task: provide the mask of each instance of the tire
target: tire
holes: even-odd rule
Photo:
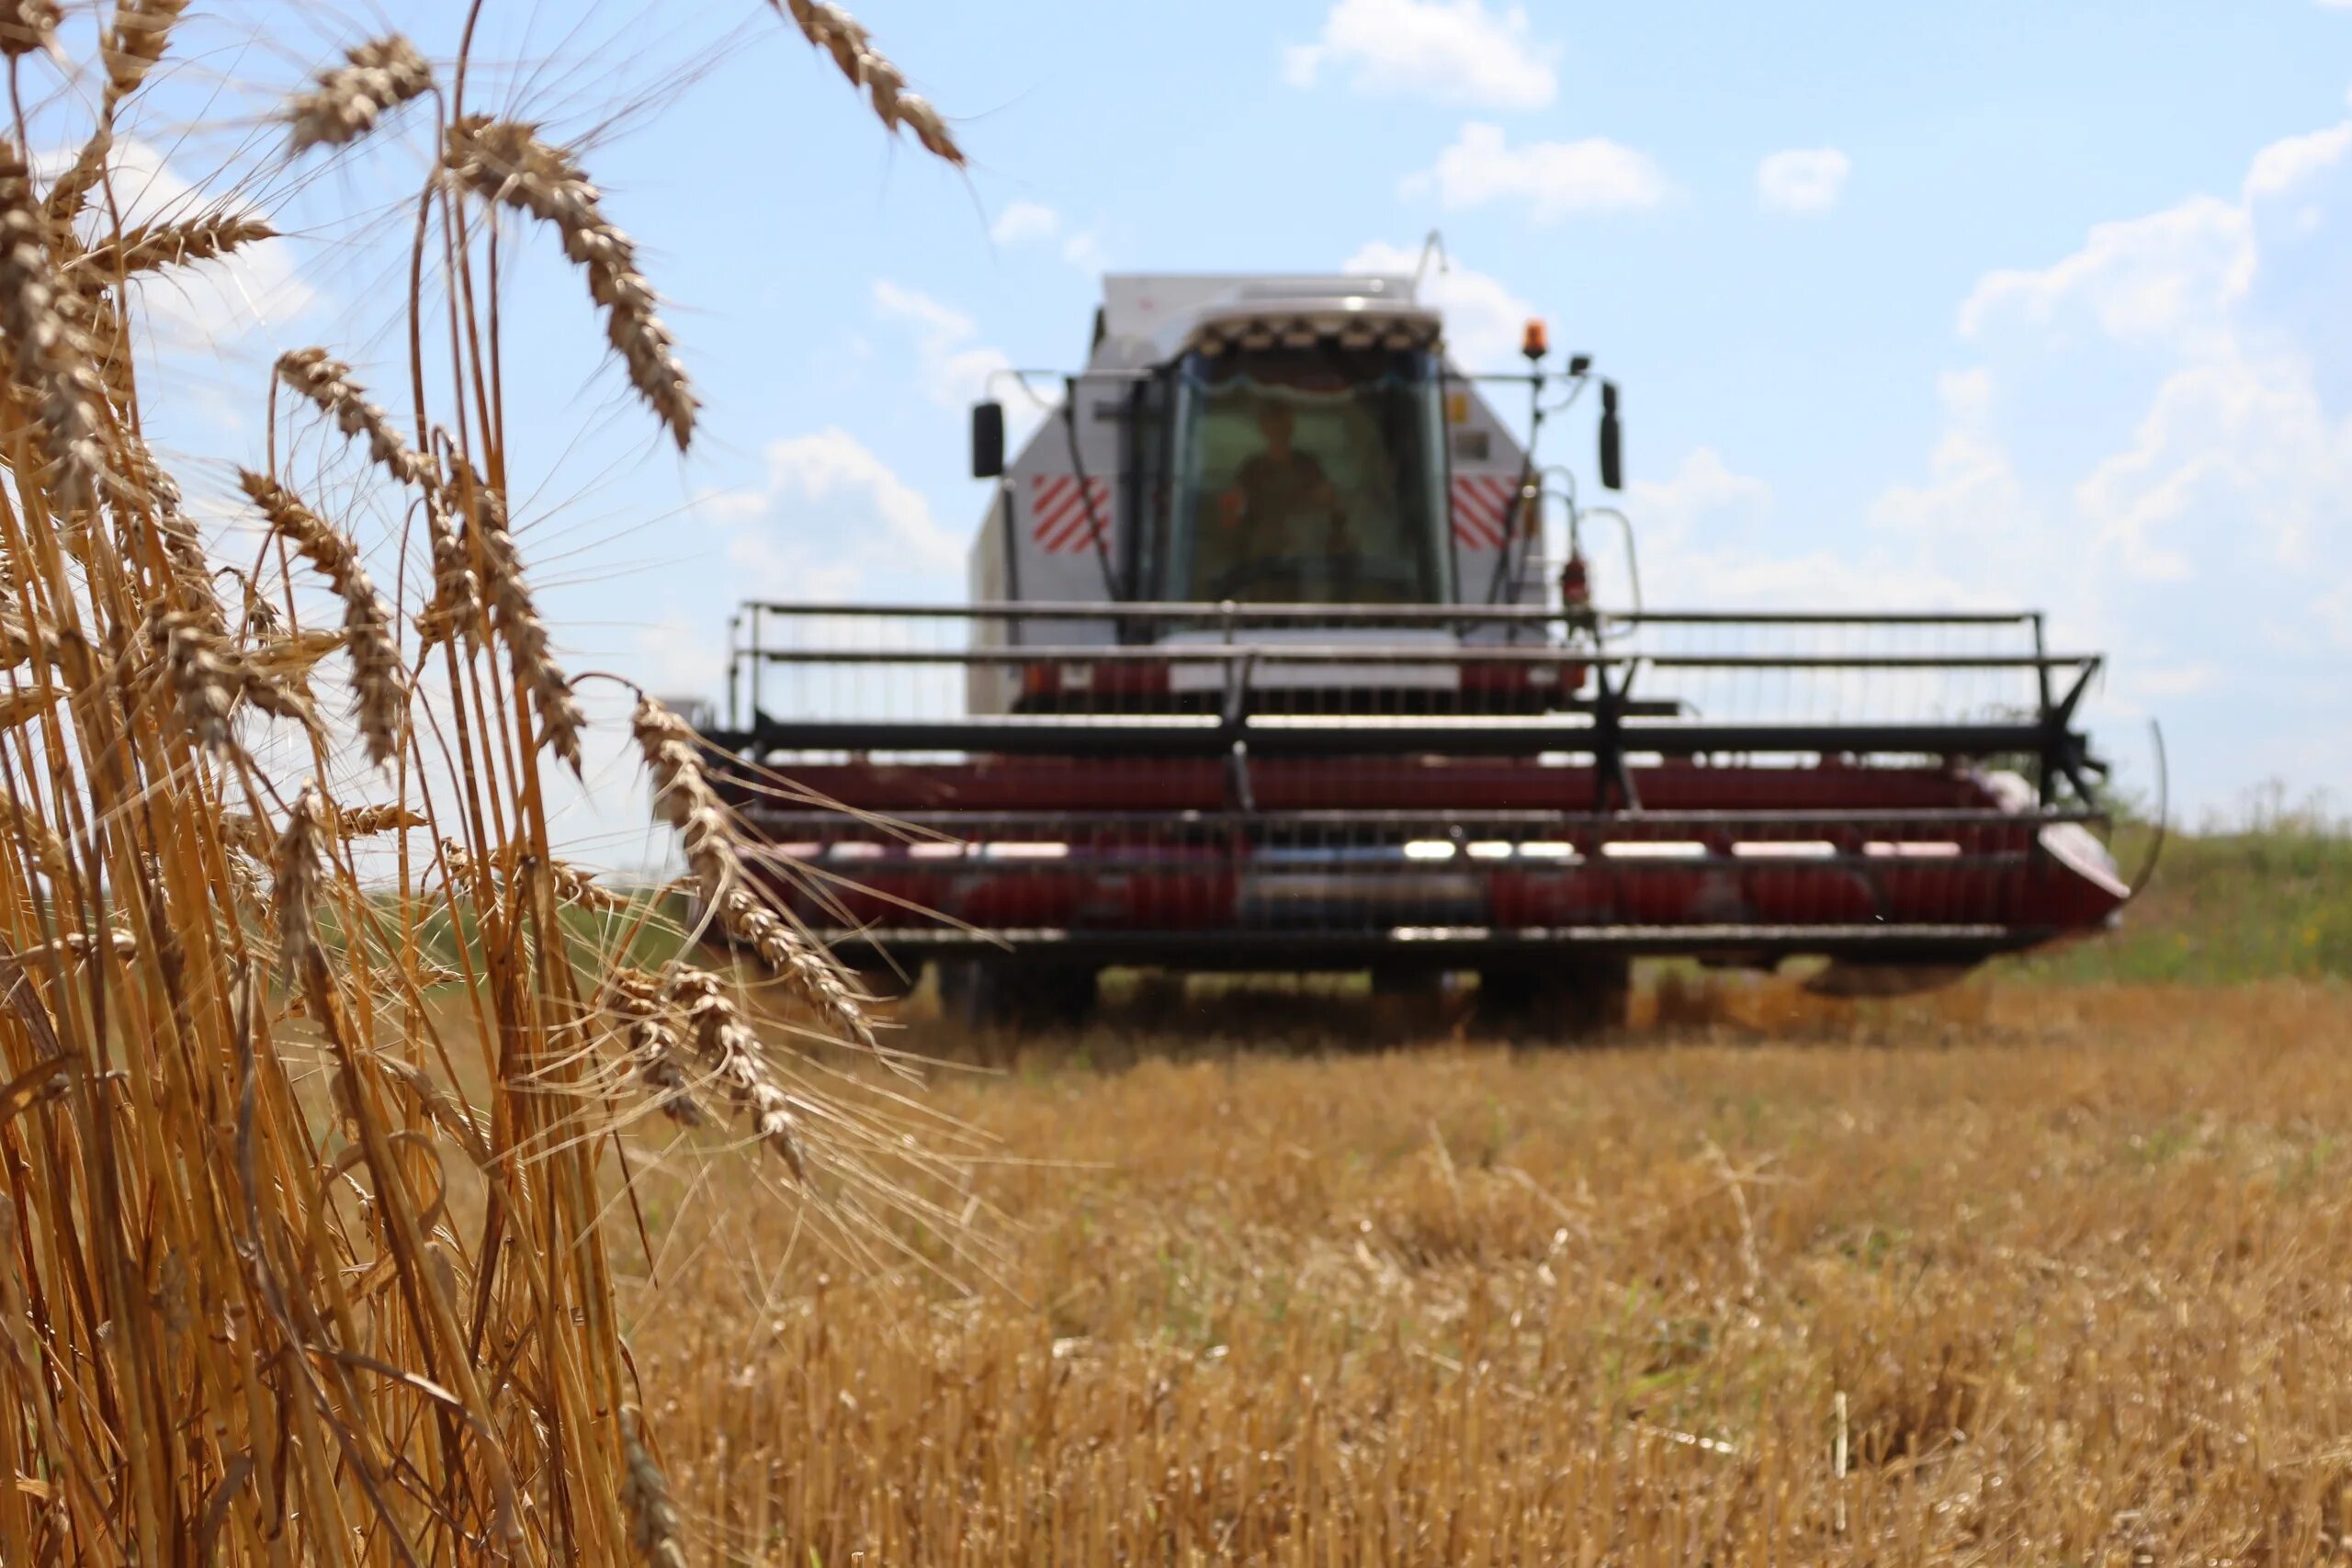
[[[1098,975],[1093,966],[1036,960],[974,959],[943,964],[938,976],[938,995],[944,1018],[970,1029],[1034,1031],[1078,1028],[1090,1020],[1095,1008]]]
[[[1625,1027],[1631,987],[1631,963],[1624,958],[1562,957],[1547,963],[1501,965],[1480,970],[1477,1010],[1480,1022],[1519,1043],[1586,1042]]]
[[[1377,1035],[1428,1037],[1442,1032],[1445,1023],[1445,973],[1421,965],[1375,964],[1370,972],[1371,1021]]]

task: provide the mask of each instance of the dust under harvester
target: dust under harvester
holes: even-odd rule
[[[1536,455],[1546,428],[1597,412],[1599,487],[1620,487],[1618,392],[1581,355],[1557,364],[1531,322],[1521,369],[1464,369],[1447,355],[1444,315],[1406,276],[1109,276],[1085,368],[1054,376],[1010,462],[1002,403],[974,410],[972,472],[992,485],[962,605],[752,603],[733,620],[726,718],[706,726],[733,804],[764,845],[759,864],[797,918],[873,975],[938,964],[943,990],[980,1017],[1067,1017],[1085,1008],[1104,967],[1370,972],[1383,987],[1475,971],[1481,1005],[1565,1030],[1607,1021],[1640,954],[1758,966],[1817,954],[1829,987],[1882,989],[2109,924],[2129,895],[2102,843],[2079,707],[2100,659],[2049,649],[2039,613],[1762,613],[1645,608],[1633,559],[1638,528]],[[1589,561],[1610,561],[1615,602],[1596,601]]]

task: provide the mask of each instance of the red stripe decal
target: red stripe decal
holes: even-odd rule
[[[1109,504],[1110,482],[1091,477],[1081,487],[1071,476],[1054,476],[1051,479],[1053,497],[1033,509],[1035,518],[1031,536],[1047,554],[1062,553],[1074,549],[1093,547],[1098,534],[1108,523],[1102,515]],[[1049,482],[1042,476],[1037,483],[1042,487]]]
[[[1074,514],[1083,513],[1083,502],[1079,497],[1073,494],[1036,508],[1034,514],[1033,536],[1041,539],[1055,532]]]
[[[1462,479],[1455,482],[1452,498],[1456,536],[1473,548],[1491,548],[1498,547],[1504,541],[1505,534],[1499,519],[1493,512],[1493,502],[1481,492],[1484,487],[1478,479]]]

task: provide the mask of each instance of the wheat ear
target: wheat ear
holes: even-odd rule
[[[403,805],[389,804],[337,808],[334,814],[337,835],[346,840],[414,829],[427,826],[426,819]]]
[[[625,1468],[620,1500],[630,1524],[633,1545],[651,1568],[685,1568],[686,1559],[679,1539],[679,1519],[665,1478],[642,1442],[637,1411],[624,1407],[622,1418]]]
[[[0,4],[0,52],[13,58],[34,52],[54,51],[54,32],[62,17],[55,0],[6,0]]]
[[[698,740],[691,728],[657,700],[643,696],[633,717],[633,731],[652,777],[655,813],[678,829],[690,872],[703,897],[730,938],[752,948],[764,964],[786,978],[836,1030],[878,1054],[878,1043],[861,999],[821,948],[784,921],[751,893],[729,818],[703,769]]]
[[[696,968],[675,966],[668,986],[692,1032],[696,1049],[711,1074],[747,1119],[753,1134],[781,1156],[797,1179],[806,1181],[807,1172],[788,1095],[775,1080],[760,1053],[759,1042],[715,975]]]
[[[680,1043],[670,1002],[656,981],[630,970],[616,974],[610,982],[613,1011],[625,1022],[623,1036],[636,1077],[650,1095],[657,1109],[682,1126],[703,1126],[708,1119],[695,1097],[679,1059]]]
[[[102,44],[103,62],[107,73],[106,95],[107,109],[138,90],[166,51],[171,32],[188,5],[188,0],[117,0],[113,24]]]
[[[56,640],[45,623],[28,611],[24,615],[0,609],[0,665],[10,666],[29,662],[50,663]]]
[[[240,481],[248,497],[268,520],[273,531],[289,540],[345,603],[345,635],[353,670],[356,716],[370,761],[380,767],[397,754],[404,683],[400,651],[390,608],[377,592],[348,539],[272,479],[250,470],[240,469]]]
[[[541,141],[531,125],[469,116],[448,129],[443,166],[458,184],[489,199],[529,213],[559,231],[566,254],[586,270],[592,298],[606,311],[608,338],[645,401],[669,427],[681,452],[688,447],[698,404],[668,330],[654,312],[655,295],[638,267],[634,244],[604,213],[598,190],[567,152]]]
[[[297,154],[315,145],[340,146],[370,133],[385,112],[425,94],[435,83],[429,63],[406,38],[394,34],[368,41],[345,52],[345,64],[319,73],[311,88],[291,99],[285,117],[290,124],[290,152]]]
[[[587,719],[565,675],[553,659],[547,626],[537,607],[509,528],[503,501],[469,465],[458,463],[458,499],[480,545],[486,581],[486,596],[495,630],[508,642],[522,683],[530,691],[545,741],[578,775],[582,766],[580,737]]]
[[[382,409],[367,400],[365,388],[353,379],[351,367],[319,346],[286,352],[276,363],[276,375],[290,389],[333,418],[346,438],[367,438],[372,458],[403,484],[424,486],[431,480],[431,469],[424,457],[407,446]]]
[[[826,51],[853,87],[867,92],[877,118],[893,132],[903,124],[927,151],[954,166],[962,167],[967,160],[935,108],[924,97],[904,91],[904,75],[872,46],[868,31],[839,6],[818,0],[772,0],[798,28],[810,43]]]
[[[628,895],[596,883],[591,874],[567,863],[552,860],[542,863],[548,867],[550,885],[560,902],[598,911],[617,911],[632,907]],[[475,863],[472,857],[458,840],[444,839],[439,847],[450,879],[460,882],[471,879]]]
[[[155,525],[164,557],[173,596],[182,609],[197,616],[213,634],[226,636],[227,617],[213,581],[212,570],[200,533],[182,510],[182,495],[177,484],[134,430],[120,431],[121,459],[126,483],[117,501],[118,513],[133,502],[143,502]]]
[[[435,581],[433,596],[415,621],[424,649],[454,636],[463,636],[469,649],[474,646],[481,613],[481,586],[457,523],[458,511],[469,505],[487,507],[491,500],[475,501],[472,492],[451,487],[439,477],[445,472],[464,475],[475,491],[482,490],[481,482],[466,463],[445,431],[435,430],[435,450],[444,455],[440,467],[425,463],[432,479],[423,489]]]
[[[33,197],[28,173],[17,148],[0,142],[0,333],[8,341],[13,378],[36,395],[44,447],[51,461],[51,487],[67,509],[89,502],[105,470],[99,407],[105,390],[72,326],[63,290],[51,265],[47,221]]]
[[[329,828],[323,797],[314,784],[305,784],[271,852],[272,897],[279,931],[282,961],[290,968],[297,968],[314,948],[316,908],[323,884],[322,846]]]
[[[147,627],[149,642],[161,665],[164,682],[187,728],[200,746],[225,754],[237,750],[230,723],[240,700],[264,712],[315,728],[317,718],[306,700],[263,673],[198,616],[185,611],[165,611],[159,606],[151,613]]]
[[[164,54],[172,31],[189,0],[117,0],[112,23],[101,39],[101,58],[107,75],[96,130],[79,151],[73,164],[55,181],[44,203],[49,218],[62,229],[70,224],[102,175],[106,159],[113,145],[112,124],[120,103],[138,90]]]
[[[248,245],[277,237],[277,231],[266,222],[242,213],[220,213],[183,222],[142,225],[97,244],[72,260],[68,273],[107,279],[213,260]]]

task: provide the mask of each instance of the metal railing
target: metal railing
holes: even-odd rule
[[[713,739],[756,755],[872,753],[1257,759],[1409,754],[1590,759],[1600,780],[1596,804],[1638,805],[1636,760],[1802,756],[2028,758],[2046,803],[2063,782],[2087,802],[2098,766],[2075,720],[2102,662],[2098,655],[2050,652],[2040,613],[1603,612],[1522,606],[1057,603],[951,605],[747,604],[732,626],[728,726]],[[1102,638],[1016,639],[1077,624]]]

